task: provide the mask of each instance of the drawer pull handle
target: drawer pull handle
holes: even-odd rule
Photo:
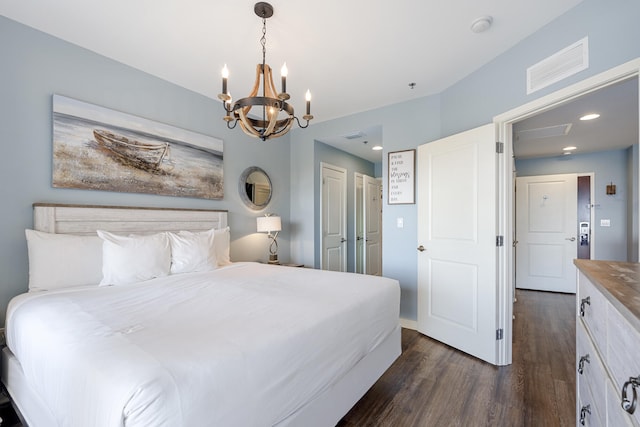
[[[581,301],[580,308],[580,316],[583,317],[584,317],[585,313],[585,305],[590,305],[590,296],[586,296],[588,297],[582,299]]]
[[[628,381],[623,385],[622,392],[622,400],[621,404],[623,409],[630,414],[634,414],[637,404],[637,393],[636,388],[640,388],[640,376],[638,377],[630,377]],[[632,393],[632,398],[630,401],[627,394],[628,387],[631,387]]]
[[[590,404],[583,406],[580,411],[580,423],[581,425],[585,425],[586,418],[587,414],[591,414]]]
[[[590,363],[590,357],[588,353],[580,358],[578,366],[578,370],[579,374],[583,374],[584,370],[584,366],[585,362],[588,363]]]

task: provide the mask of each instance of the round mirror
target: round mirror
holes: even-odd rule
[[[250,209],[259,210],[265,208],[270,202],[272,194],[272,185],[269,177],[264,170],[256,166],[247,168],[241,175],[239,182],[239,192],[242,200]]]

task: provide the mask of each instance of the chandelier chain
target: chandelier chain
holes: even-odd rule
[[[263,23],[262,36],[260,40],[260,42],[262,46],[262,54],[263,59],[262,61],[263,67],[266,63],[266,18],[263,17]]]
[[[263,12],[263,21],[262,36],[260,40],[262,47],[262,67],[263,85],[262,83],[263,91],[263,96],[265,97],[267,96],[266,92],[267,88],[266,74],[265,70],[266,64],[266,18]],[[263,122],[266,122],[266,106],[262,105],[262,118]],[[260,132],[262,136],[264,134],[265,128],[263,127]]]

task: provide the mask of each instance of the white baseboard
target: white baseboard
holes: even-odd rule
[[[402,328],[410,329],[413,330],[417,330],[417,321],[408,319],[400,318],[400,324]]]

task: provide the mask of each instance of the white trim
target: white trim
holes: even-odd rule
[[[497,134],[500,141],[504,142],[504,154],[500,161],[501,177],[499,181],[499,208],[498,217],[505,219],[499,225],[500,235],[512,235],[513,225],[513,192],[514,180],[510,165],[513,157],[512,136],[512,125],[516,122],[548,110],[584,95],[618,82],[640,74],[640,58],[637,58],[533,101],[499,115],[495,116],[493,120],[497,127]],[[507,365],[512,363],[512,327],[513,303],[514,292],[512,279],[514,264],[513,249],[512,245],[505,245],[505,263],[498,266],[499,288],[498,319],[504,319],[504,339],[499,342],[498,365]]]
[[[354,192],[353,196],[354,204],[354,217],[353,232],[354,240],[353,238],[354,261],[354,272],[359,273],[365,273],[364,266],[362,271],[358,271],[358,261],[359,263],[358,254],[358,219],[358,205],[359,201],[358,194],[358,183],[360,183],[364,194],[364,175],[359,172],[354,172],[354,183],[353,188]],[[364,265],[364,260],[365,259],[361,260],[363,267]],[[364,210],[362,213],[364,214]]]
[[[596,238],[596,228],[594,223],[595,219],[595,205],[597,204],[596,200],[595,187],[595,172],[586,172],[584,173],[578,173],[577,175],[578,177],[585,176],[590,176],[590,205],[591,203],[590,212],[590,239],[589,243],[590,253],[589,255],[590,259],[594,259],[595,244]]]
[[[417,331],[418,329],[418,325],[416,320],[412,320],[403,318],[400,318],[400,326],[403,328]]]

